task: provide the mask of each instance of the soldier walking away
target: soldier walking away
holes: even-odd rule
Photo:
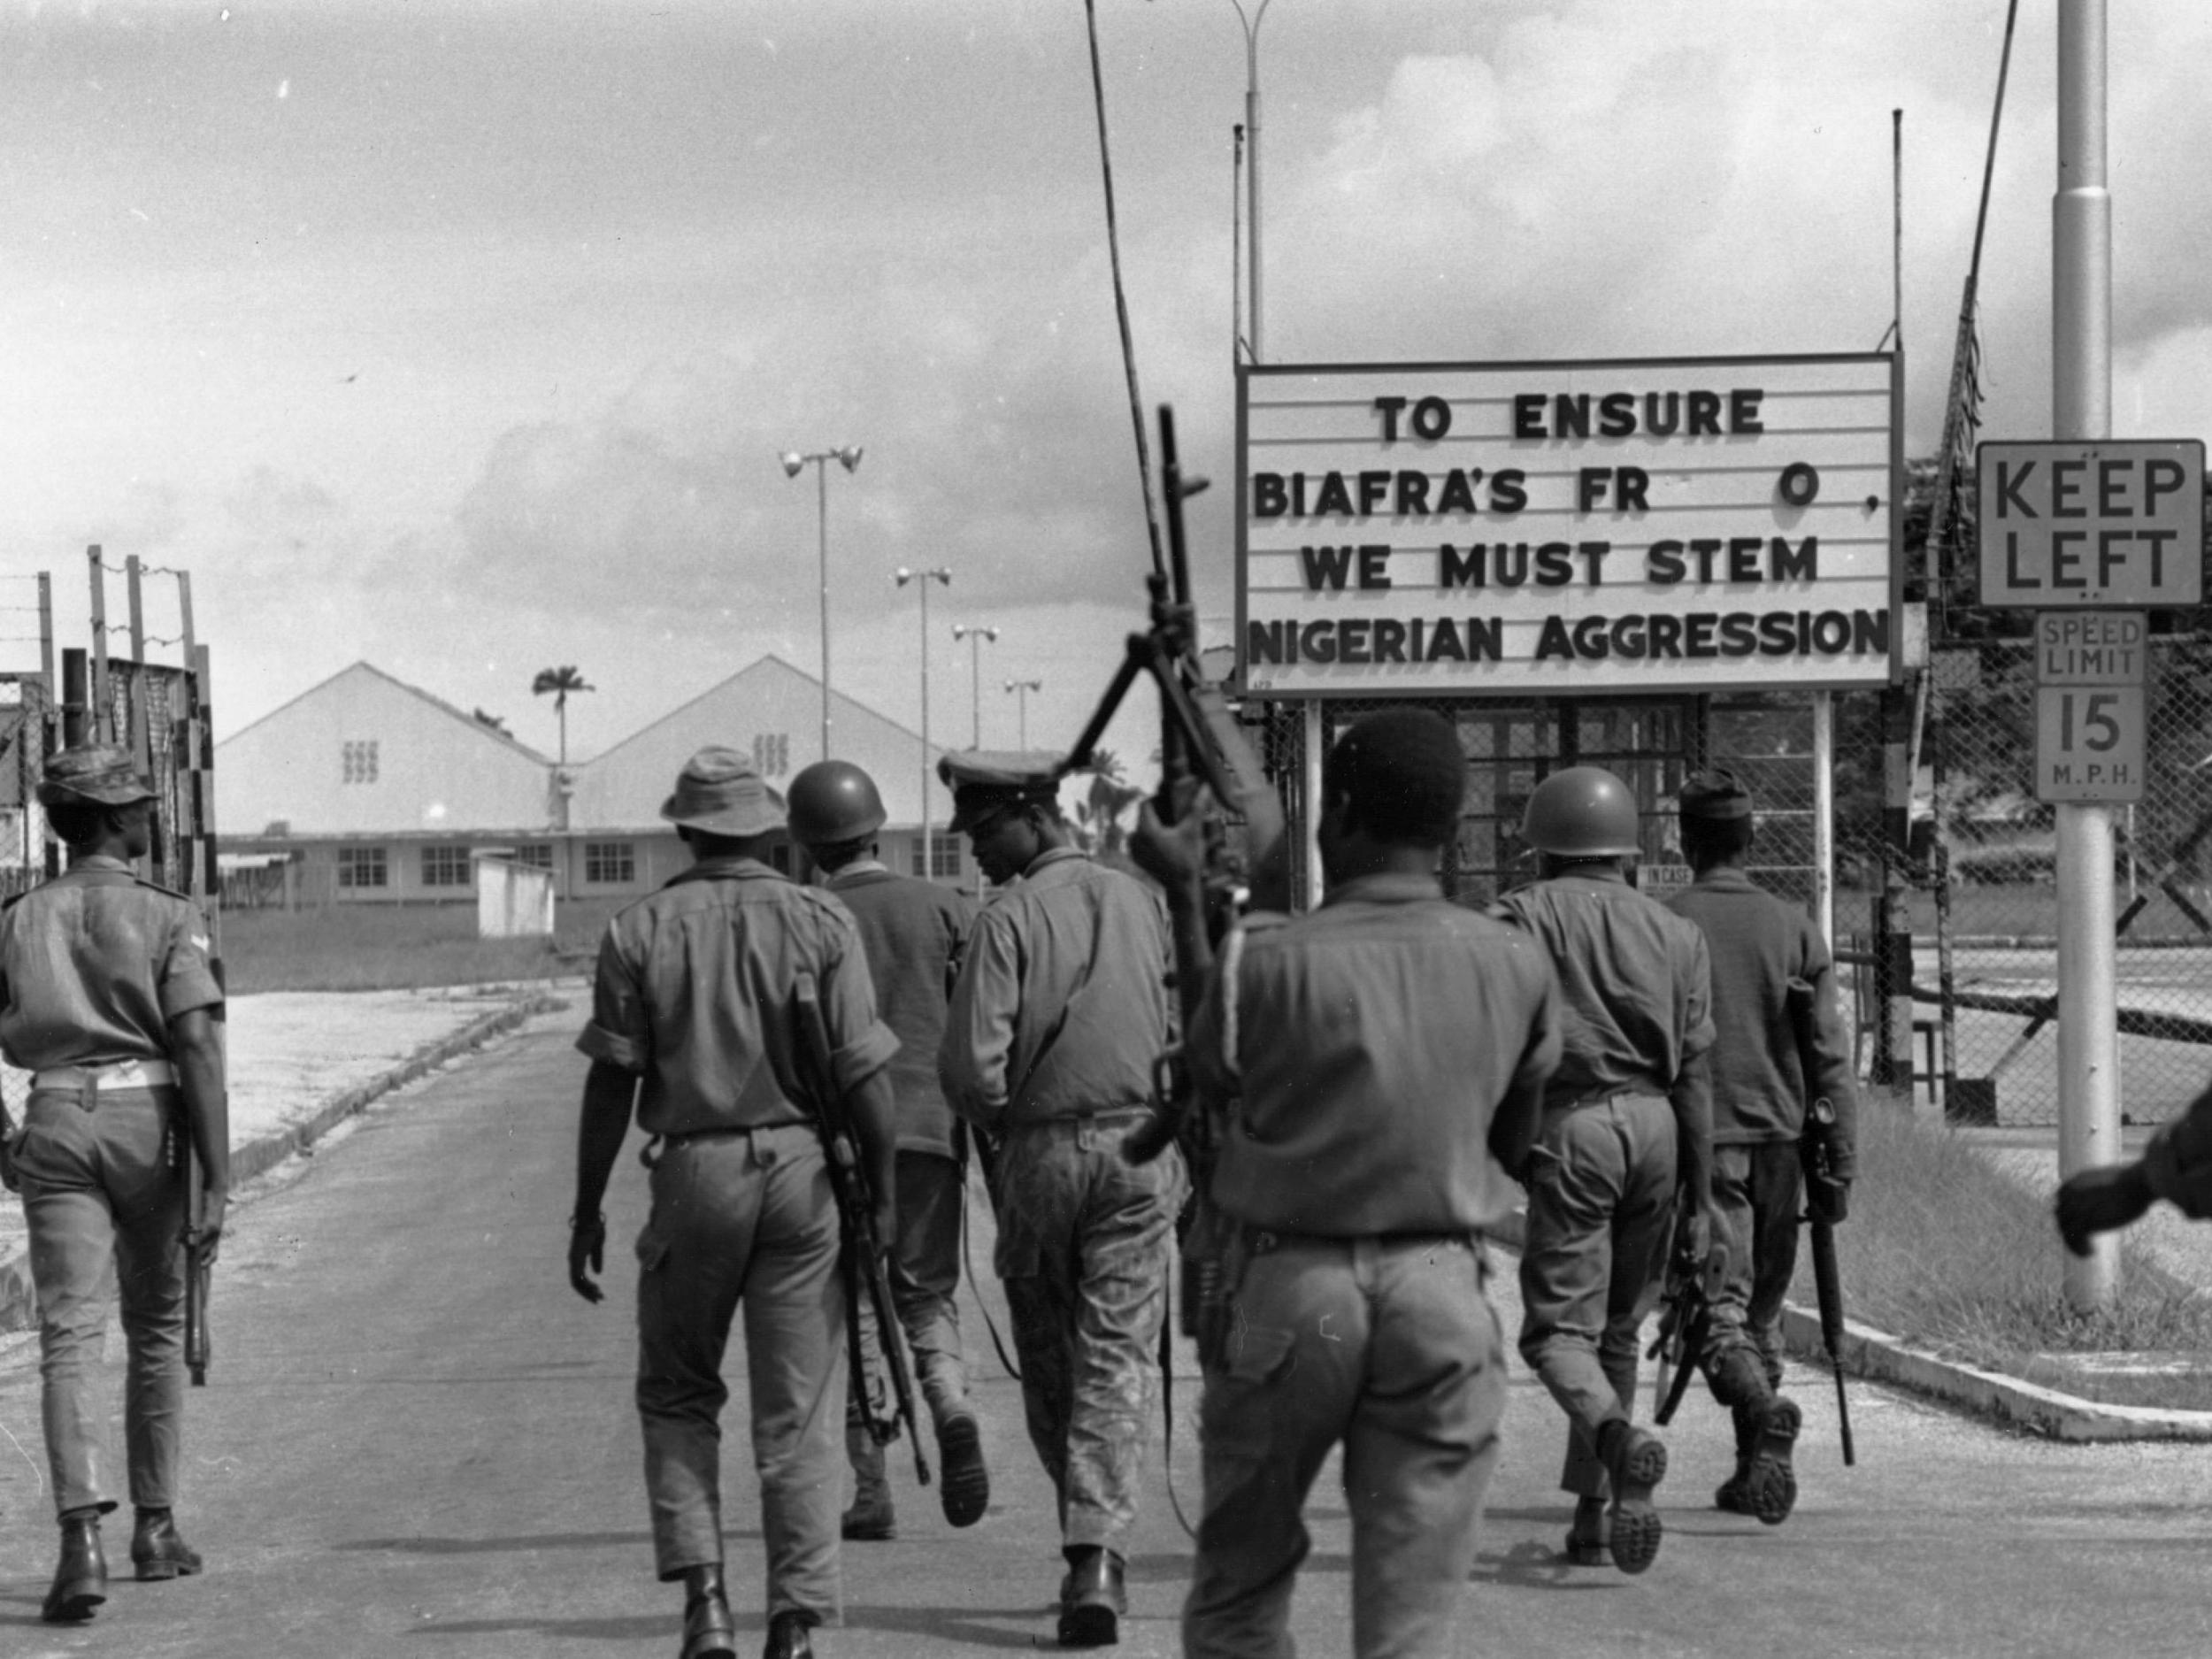
[[[1663,1528],[1651,1497],[1668,1464],[1663,1443],[1632,1423],[1640,1324],[1656,1302],[1671,1228],[1683,1254],[1705,1259],[1711,1113],[1707,1056],[1714,1039],[1707,947],[1697,926],[1628,886],[1624,866],[1640,853],[1637,807],[1624,783],[1601,767],[1573,765],[1542,780],[1526,803],[1523,836],[1540,855],[1540,879],[1501,900],[1494,913],[1532,933],[1546,946],[1560,979],[1564,1038],[1562,1059],[1547,1088],[1542,1129],[1527,1171],[1528,1209],[1520,1278],[1525,1311],[1519,1349],[1571,1418],[1563,1487],[1578,1499],[1563,1553],[1570,1562],[1643,1572],[1657,1555]]]
[[[879,860],[876,834],[887,817],[876,785],[865,770],[847,761],[813,763],[794,777],[788,790],[789,830],[855,919],[865,952],[879,1016],[901,1041],[888,1071],[896,1110],[897,1222],[889,1269],[892,1292],[933,1423],[941,1456],[942,1511],[954,1527],[972,1526],[988,1509],[989,1484],[978,1417],[970,1401],[956,1303],[965,1175],[964,1127],[948,1108],[936,1071],[950,987],[975,910],[964,895],[927,880],[895,873]],[[883,1450],[858,1402],[870,1379],[853,1378],[845,1436],[857,1492],[841,1525],[847,1540],[888,1540],[896,1522]]]
[[[2212,1219],[2212,1087],[2208,1087],[2177,1116],[2155,1130],[2138,1159],[2079,1171],[2062,1183],[2055,1202],[2056,1220],[2066,1247],[2078,1256],[2087,1256],[2095,1235],[2124,1228],[2140,1219],[2158,1198],[2170,1201],[2191,1219]]]
[[[790,882],[763,861],[770,837],[784,826],[784,804],[742,755],[711,746],[693,756],[660,811],[691,849],[692,867],[612,918],[599,950],[592,1016],[577,1045],[593,1061],[583,1090],[569,1264],[572,1286],[595,1303],[606,1233],[601,1202],[633,1112],[650,1136],[652,1211],[637,1241],[640,1359],[636,1391],[658,1578],[686,1586],[683,1659],[724,1659],[736,1651],[724,1582],[719,1482],[723,1356],[741,1305],[764,1547],[769,1659],[810,1655],[810,1629],[839,1615],[839,1427],[846,1383],[846,1290],[840,1269],[841,1228],[822,1143],[805,1102],[809,1069],[797,994],[810,978],[829,1033],[835,1083],[850,1108],[873,1190],[879,1236],[889,1237],[895,1198],[890,1061],[897,1039],[879,1019],[855,922],[835,897]]]
[[[1471,1564],[1507,1391],[1505,1349],[1476,1230],[1505,1220],[1516,1200],[1505,1171],[1519,1169],[1536,1135],[1546,1080],[1561,1052],[1555,975],[1536,941],[1446,900],[1436,869],[1462,812],[1465,766],[1454,728],[1432,713],[1394,710],[1361,718],[1328,756],[1317,836],[1329,892],[1320,910],[1301,919],[1254,916],[1229,937],[1194,1016],[1186,1051],[1201,1102],[1231,1102],[1198,1232],[1219,1241],[1223,1306],[1201,1324],[1205,1499],[1184,1624],[1185,1654],[1207,1659],[1270,1659],[1293,1652],[1287,1621],[1296,1571],[1310,1548],[1302,1504],[1331,1450],[1342,1446],[1344,1496],[1352,1518],[1352,1654],[1443,1657],[1462,1653],[1453,1622]],[[1180,940],[1200,949],[1202,835],[1195,813],[1167,831],[1148,810],[1135,845],[1167,888]]]
[[[1732,1412],[1736,1453],[1734,1471],[1715,1494],[1716,1507],[1778,1525],[1792,1512],[1797,1490],[1791,1453],[1802,1419],[1799,1406],[1779,1394],[1783,1373],[1781,1311],[1796,1263],[1803,1140],[1811,1101],[1828,1101],[1834,1119],[1828,1132],[1832,1179],[1812,1182],[1805,1195],[1822,1220],[1843,1221],[1855,1162],[1855,1088],[1829,952],[1809,915],[1757,887],[1744,870],[1755,825],[1752,795],[1732,774],[1717,770],[1686,780],[1678,801],[1681,845],[1695,880],[1669,902],[1704,933],[1709,957],[1716,1040],[1709,1052],[1713,1104],[1712,1217],[1715,1240],[1725,1256],[1724,1277],[1710,1304],[1708,1340],[1698,1356],[1716,1400]]]
[[[50,1623],[87,1620],[107,1596],[100,1517],[118,1507],[104,1473],[106,1416],[92,1397],[107,1313],[102,1282],[112,1263],[127,1349],[125,1418],[135,1578],[158,1581],[200,1572],[203,1563],[174,1524],[185,1379],[186,1250],[196,1243],[211,1262],[224,1224],[229,1164],[219,986],[209,961],[207,926],[190,899],[136,878],[131,864],[150,851],[154,792],[122,749],[87,745],[57,755],[36,791],[55,833],[71,848],[70,869],[0,910],[0,1056],[35,1075],[19,1128],[0,1113],[0,1175],[23,1199],[40,1318],[42,1424],[62,1535],[59,1564],[41,1614]],[[187,1238],[187,1138],[205,1175],[203,1221]]]
[[[1051,757],[972,752],[942,757],[939,775],[955,790],[954,831],[965,831],[985,874],[1002,888],[981,911],[953,995],[939,1067],[948,1102],[974,1128],[1003,1138],[993,1196],[999,1221],[995,1265],[1005,1288],[1021,1369],[1028,1432],[1056,1491],[1065,1562],[1057,1632],[1064,1647],[1113,1644],[1125,1608],[1125,1557],[1136,1515],[1151,1366],[1165,1310],[1171,1232],[1185,1184],[1176,1155],[1133,1167],[1120,1156],[1120,1141],[1147,1110],[1154,1059],[1166,1048],[1168,942],[1162,901],[1137,879],[1094,863],[1075,847],[1056,803],[1056,767]]]

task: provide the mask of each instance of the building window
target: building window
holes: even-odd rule
[[[635,880],[634,844],[626,842],[587,842],[585,849],[585,879],[588,884],[626,884]]]
[[[964,838],[961,834],[933,832],[930,837],[931,851],[929,876],[937,879],[957,879],[961,873],[961,849]],[[923,875],[921,846],[918,836],[910,847],[910,872],[918,877]]]
[[[465,846],[427,846],[421,849],[421,882],[425,887],[457,887],[471,885],[471,863],[469,849]]]
[[[346,785],[373,784],[378,780],[379,759],[379,743],[377,740],[357,740],[342,741],[342,782]]]
[[[337,851],[337,886],[342,889],[385,888],[388,881],[386,849],[380,847],[365,848],[340,848]]]
[[[515,847],[512,856],[515,863],[526,867],[549,871],[553,866],[552,847],[547,843],[526,843]]]
[[[764,777],[780,777],[789,771],[789,739],[787,733],[756,734],[753,740],[752,750],[757,770]]]

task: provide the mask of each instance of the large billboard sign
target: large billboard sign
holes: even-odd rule
[[[1870,355],[1542,363],[1253,366],[1239,372],[1238,641],[1241,687],[1268,696],[1694,692],[1748,687],[1840,688],[1887,683],[1902,643],[1897,561],[1901,386],[1894,357]]]

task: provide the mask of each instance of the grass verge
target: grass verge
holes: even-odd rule
[[[1870,1102],[1861,1115],[1859,1178],[1853,1187],[1851,1219],[1836,1233],[1840,1266],[1850,1316],[1938,1356],[2097,1401],[2170,1409],[2212,1409],[2212,1374],[2200,1362],[2212,1346],[2212,1296],[2200,1294],[2124,1234],[2120,1294],[2110,1309],[2084,1315],[2068,1307],[2060,1285],[2060,1248],[2048,1202],[2000,1170],[1966,1141],[1902,1111]],[[1809,1308],[1815,1299],[1808,1252],[1801,1252],[1793,1298]]]
[[[473,904],[448,906],[349,905],[293,911],[240,910],[224,913],[222,939],[227,988],[236,995],[280,990],[326,991],[423,988],[440,986],[545,979],[588,972],[602,933],[619,902],[581,900],[560,905],[553,939],[484,940],[477,938]]]

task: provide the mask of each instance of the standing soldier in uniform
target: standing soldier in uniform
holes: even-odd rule
[[[939,773],[955,792],[954,831],[965,831],[985,874],[1004,888],[981,912],[953,997],[939,1065],[948,1100],[979,1131],[1005,1137],[994,1194],[999,1229],[995,1263],[1010,1303],[1030,1436],[1056,1488],[1065,1561],[1057,1637],[1064,1647],[1100,1646],[1118,1641],[1127,1541],[1135,1519],[1150,1368],[1165,1310],[1171,1229],[1183,1191],[1181,1166],[1174,1154],[1134,1168],[1120,1156],[1120,1141],[1147,1109],[1153,1062],[1168,1043],[1168,943],[1161,901],[1136,879],[1093,863],[1075,847],[1056,804],[1056,770],[1049,757],[973,753],[943,757]]]
[[[1829,953],[1809,916],[1755,887],[1743,868],[1755,831],[1753,799],[1732,773],[1714,771],[1686,780],[1678,802],[1682,849],[1696,879],[1670,903],[1700,926],[1709,946],[1717,1038],[1709,1056],[1714,1102],[1713,1227],[1727,1263],[1701,1362],[1717,1401],[1732,1411],[1736,1449],[1735,1471],[1716,1492],[1716,1506],[1777,1525],[1788,1517],[1797,1495],[1791,1454],[1802,1417],[1799,1406],[1778,1394],[1782,1375],[1781,1310],[1795,1268],[1802,1140],[1809,1101],[1825,1099],[1834,1110],[1830,1143],[1837,1180],[1816,1183],[1807,1195],[1826,1220],[1840,1222],[1847,1210],[1857,1108],[1847,1040],[1842,1031]]]
[[[136,1516],[130,1552],[138,1579],[162,1580],[199,1572],[203,1561],[180,1537],[173,1518],[182,1427],[187,1242],[200,1242],[211,1262],[224,1222],[229,1168],[219,988],[208,959],[206,926],[189,899],[137,879],[131,865],[150,849],[153,792],[121,749],[88,745],[56,756],[36,791],[54,833],[72,849],[70,869],[0,910],[0,1055],[34,1075],[20,1130],[0,1119],[0,1172],[23,1197],[40,1317],[43,1427],[62,1533],[59,1565],[42,1611],[47,1622],[86,1620],[105,1598],[107,1578],[98,1517],[118,1507],[103,1472],[105,1416],[92,1394],[106,1316],[102,1281],[112,1263],[128,1353],[125,1414],[128,1485]],[[187,1240],[186,1138],[206,1179],[202,1225]]]
[[[1321,910],[1301,919],[1255,917],[1212,976],[1186,1046],[1202,1099],[1234,1100],[1207,1196],[1229,1239],[1221,1264],[1227,1309],[1202,1334],[1205,1500],[1184,1625],[1185,1654],[1204,1659],[1259,1659],[1289,1654],[1288,1616],[1296,1570],[1310,1548],[1301,1505],[1331,1449],[1340,1444],[1353,1531],[1352,1653],[1442,1658],[1461,1654],[1453,1620],[1471,1564],[1507,1389],[1505,1353],[1476,1230],[1507,1218],[1516,1198],[1506,1175],[1526,1157],[1560,1045],[1555,976],[1535,941],[1446,900],[1436,868],[1462,813],[1465,766],[1455,730],[1434,713],[1395,710],[1359,719],[1329,755],[1317,837],[1329,891]],[[1137,848],[1166,885],[1180,938],[1202,951],[1197,818],[1164,831],[1148,811]]]
[[[810,764],[794,778],[788,790],[789,829],[854,918],[864,944],[879,1015],[902,1044],[888,1070],[896,1107],[898,1222],[889,1267],[892,1292],[939,1443],[943,1512],[956,1528],[973,1525],[987,1509],[989,1487],[979,1422],[969,1399],[956,1306],[965,1168],[960,1125],[948,1109],[936,1073],[950,985],[975,909],[963,895],[928,880],[895,874],[878,860],[875,836],[887,817],[877,787],[866,771],[849,762],[828,760]],[[856,1502],[841,1524],[846,1539],[884,1540],[893,1537],[895,1519],[882,1448],[856,1409],[847,1417],[847,1446],[856,1479]],[[855,1407],[868,1379],[853,1379]]]
[[[577,1045],[593,1061],[583,1091],[569,1266],[572,1287],[595,1303],[606,1233],[600,1204],[632,1116],[657,1141],[650,1217],[638,1240],[640,1360],[636,1388],[658,1577],[687,1588],[683,1659],[723,1659],[735,1651],[724,1583],[719,1484],[723,1354],[741,1302],[766,1559],[769,1659],[810,1655],[810,1630],[839,1613],[839,1435],[847,1374],[840,1224],[820,1141],[805,1102],[809,1071],[795,993],[803,976],[817,982],[835,1080],[850,1109],[873,1194],[879,1237],[891,1237],[895,1193],[890,1061],[897,1040],[879,1019],[854,920],[836,898],[789,882],[763,860],[770,836],[784,826],[783,803],[737,751],[710,746],[690,758],[661,811],[692,850],[693,866],[611,920],[599,952],[592,1016]]]
[[[1525,1311],[1519,1348],[1571,1420],[1562,1486],[1578,1499],[1564,1552],[1570,1561],[1641,1573],[1655,1559],[1663,1529],[1650,1496],[1667,1469],[1663,1443],[1632,1423],[1640,1323],[1655,1302],[1671,1225],[1680,1251],[1701,1261],[1705,1256],[1711,1116],[1707,1054],[1714,1040],[1707,946],[1696,926],[1627,885],[1624,864],[1640,852],[1636,803],[1621,780],[1596,766],[1571,766],[1542,780],[1528,799],[1523,836],[1540,855],[1540,880],[1504,897],[1495,913],[1537,936],[1548,951],[1560,980],[1565,1045],[1547,1090],[1542,1132],[1529,1164],[1526,1236],[1520,1276]]]

